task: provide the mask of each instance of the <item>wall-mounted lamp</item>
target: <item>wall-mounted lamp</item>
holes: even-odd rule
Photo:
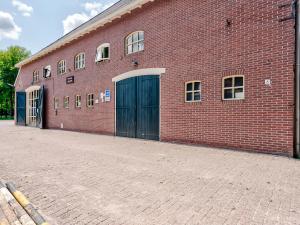
[[[138,61],[135,59],[133,60],[132,61],[132,65],[136,67],[137,66],[139,65]]]

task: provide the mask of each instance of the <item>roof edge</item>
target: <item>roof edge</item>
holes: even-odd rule
[[[28,58],[14,65],[19,68],[29,63],[54,51],[75,40],[86,35],[100,27],[101,27],[114,20],[119,18],[137,8],[141,8],[145,4],[149,2],[153,2],[156,0],[121,0],[96,16],[92,18],[78,27],[68,33],[49,45],[38,52],[34,54]]]

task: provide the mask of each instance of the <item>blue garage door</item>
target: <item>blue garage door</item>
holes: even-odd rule
[[[159,93],[159,76],[150,75],[148,76],[143,76],[131,78],[117,82],[116,87],[116,129],[117,136],[137,138],[155,140],[159,140],[159,102],[160,98]]]

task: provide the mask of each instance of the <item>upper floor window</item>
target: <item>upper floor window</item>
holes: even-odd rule
[[[76,55],[75,58],[75,70],[81,69],[85,67],[85,53],[80,53]]]
[[[199,81],[190,81],[185,83],[185,101],[188,102],[197,102],[201,101],[201,82]]]
[[[97,62],[111,58],[110,57],[110,44],[108,43],[103,43],[105,44],[101,44],[97,49],[96,57],[95,61]]]
[[[244,99],[244,76],[238,75],[234,76],[232,76],[223,78],[223,82],[222,86],[223,86],[222,90],[223,100],[235,100]]]
[[[64,60],[60,60],[58,63],[57,67],[58,71],[59,76],[60,75],[65,73],[66,71],[66,61]]]
[[[88,94],[87,97],[87,107],[93,107],[94,105],[94,94]]]
[[[144,49],[144,31],[137,31],[133,33],[132,33],[126,37],[126,54],[131,54],[136,52],[143,51]]]
[[[35,83],[39,81],[39,71],[35,70],[33,73],[33,83]]]
[[[51,77],[51,67],[49,64],[47,67],[46,65],[43,69],[43,74],[44,78],[48,78]]]

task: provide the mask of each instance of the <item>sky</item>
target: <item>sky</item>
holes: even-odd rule
[[[70,31],[107,8],[119,0],[0,0],[0,50],[4,50],[11,45],[18,45],[30,50],[32,54],[37,52]]]

